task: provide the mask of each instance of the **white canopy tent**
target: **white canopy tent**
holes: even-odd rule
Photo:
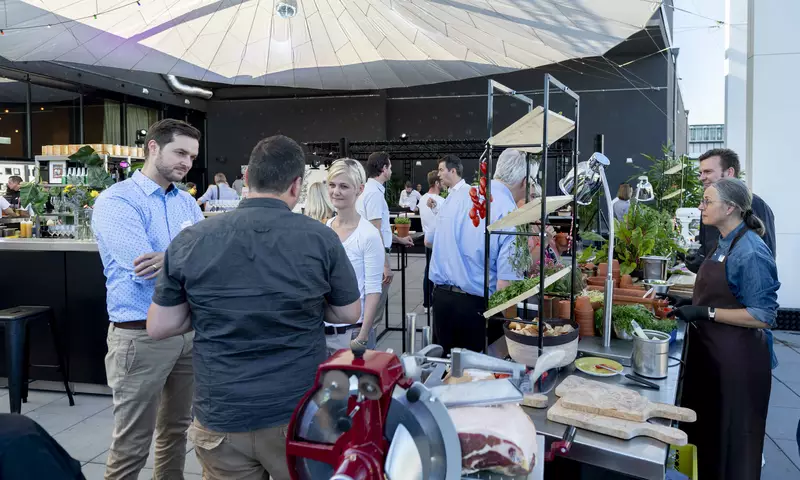
[[[661,2],[655,0],[217,0],[4,0],[4,17],[0,16],[0,55],[12,61],[50,60],[170,74],[187,78],[228,84],[271,85],[325,89],[377,89],[437,83],[531,68],[575,58],[601,55],[643,28]]]

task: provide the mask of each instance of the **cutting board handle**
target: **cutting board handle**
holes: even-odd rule
[[[696,412],[690,409],[662,403],[651,402],[648,406],[646,416],[648,418],[656,417],[670,419],[685,422],[696,422]]]

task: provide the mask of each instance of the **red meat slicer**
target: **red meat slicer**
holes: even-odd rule
[[[461,480],[461,449],[457,433],[446,407],[492,405],[522,401],[524,391],[530,391],[532,381],[561,360],[562,351],[545,354],[541,357],[533,374],[528,375],[524,365],[461,349],[453,349],[450,359],[439,358],[442,347],[431,345],[416,354],[399,357],[392,353],[369,350],[340,350],[319,367],[313,388],[305,395],[296,409],[288,426],[287,445],[287,461],[292,480],[386,480],[424,479],[429,480]],[[441,384],[447,363],[452,377],[460,377],[466,368],[509,374],[508,378],[450,385]]]

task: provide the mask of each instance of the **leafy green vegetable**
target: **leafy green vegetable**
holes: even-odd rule
[[[648,310],[641,303],[636,305],[614,305],[612,309],[612,323],[620,330],[633,335],[632,320],[634,320],[644,329],[659,331],[665,333],[669,333],[677,328],[677,321],[670,319],[658,319]],[[595,313],[595,325],[598,330],[602,329],[603,313],[603,309],[598,309]]]
[[[535,287],[539,284],[539,275],[522,280],[513,282],[507,287],[494,293],[489,299],[488,305],[490,309],[502,304],[523,293]]]
[[[588,262],[595,256],[596,250],[591,246],[583,249],[578,256],[576,260],[577,264],[583,264]]]
[[[530,271],[532,264],[532,255],[531,257],[528,241],[529,237],[521,235],[517,235],[514,239],[514,250],[510,260],[510,264],[517,273],[524,276]],[[528,224],[515,226],[518,233],[529,233],[530,229]]]

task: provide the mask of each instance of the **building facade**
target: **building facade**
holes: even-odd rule
[[[721,124],[703,124],[699,125],[689,125],[688,153],[689,158],[696,159],[703,153],[712,149],[725,147],[725,125]]]

